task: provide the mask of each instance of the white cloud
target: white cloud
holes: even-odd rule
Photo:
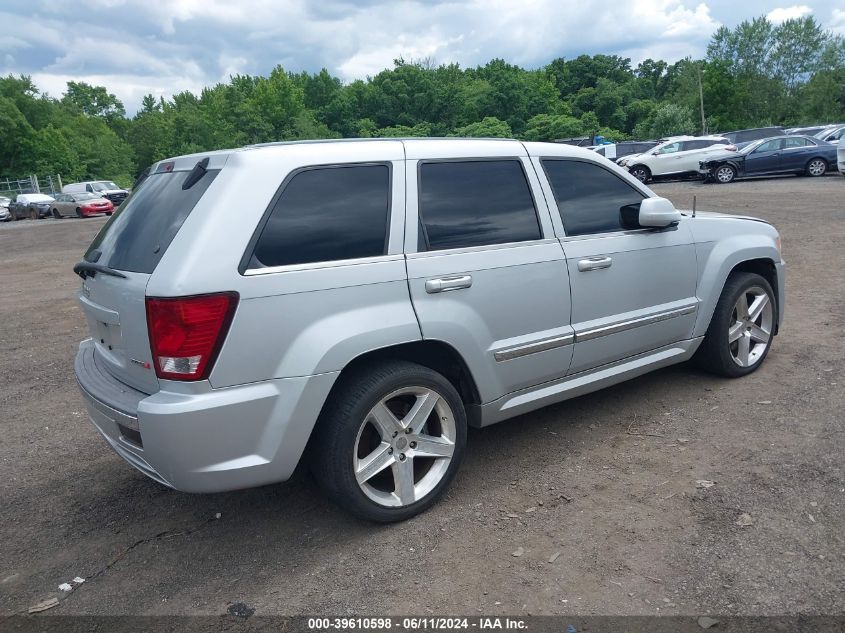
[[[714,13],[731,24],[769,11],[764,0],[633,0],[627,2],[539,0],[300,0],[80,0],[14,0],[0,10],[5,35],[0,36],[0,57],[7,72],[32,74],[39,85],[58,97],[67,78],[103,85],[123,99],[130,114],[139,107],[142,94],[168,95],[183,90],[196,90],[238,73],[267,74],[277,63],[292,71],[316,71],[324,66],[347,81],[376,74],[399,57],[474,66],[496,57],[527,67],[537,67],[557,57],[571,58],[581,54],[616,54],[631,57],[634,64],[649,56],[673,62],[685,56],[703,56],[709,37],[721,23]],[[808,13],[811,6],[825,6],[829,0],[803,0],[806,4],[772,10],[769,19],[780,20]],[[845,10],[834,9],[831,27],[845,31]]]
[[[845,37],[845,9],[833,9],[829,27],[833,32]]]
[[[812,9],[806,5],[794,5],[789,7],[777,8],[769,12],[767,15],[768,20],[773,23],[778,24],[789,20],[803,17],[812,13]]]

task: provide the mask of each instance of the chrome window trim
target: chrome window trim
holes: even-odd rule
[[[394,254],[392,255],[382,255],[370,257],[357,258],[298,264],[292,264],[279,266],[255,268],[248,269],[242,274],[245,276],[256,276],[279,273],[313,270],[378,263],[403,260],[403,254]]]
[[[511,242],[496,244],[490,244],[449,249],[425,251],[420,251],[406,254],[407,259],[420,259],[430,257],[448,255],[472,253],[535,246],[549,244],[554,244],[558,242],[558,238],[543,238],[535,240]]]
[[[569,334],[561,335],[526,344],[522,344],[497,351],[494,353],[494,357],[497,362],[501,362],[569,345],[573,344],[575,340],[575,335],[571,333]]]
[[[576,342],[586,341],[618,333],[667,320],[696,312],[697,304],[690,305],[661,312],[655,314],[628,320],[605,326],[583,330],[575,333]]]

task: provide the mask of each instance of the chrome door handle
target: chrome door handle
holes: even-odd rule
[[[584,272],[601,269],[609,268],[612,264],[612,257],[602,256],[600,257],[592,257],[578,261],[578,269],[580,272]]]
[[[471,287],[472,283],[472,279],[471,275],[456,275],[446,277],[430,279],[426,280],[425,285],[426,292],[430,294],[443,292]]]

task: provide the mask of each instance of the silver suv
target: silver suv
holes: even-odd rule
[[[221,491],[285,481],[303,460],[336,502],[360,516],[382,522],[405,519],[432,505],[453,478],[465,451],[467,425],[483,427],[692,357],[708,369],[733,378],[755,371],[765,358],[783,315],[784,267],[777,230],[761,220],[714,214],[684,215],[621,169],[591,151],[570,146],[505,140],[418,139],[283,143],[181,157],[159,162],[98,234],[75,270],[84,279],[79,298],[92,337],[81,343],[74,368],[92,420],[110,446],[135,468],[165,485],[191,492]]]

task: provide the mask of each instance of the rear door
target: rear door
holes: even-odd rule
[[[152,361],[146,321],[145,291],[149,278],[185,220],[218,174],[222,165],[221,156],[215,156],[216,163],[197,169],[198,159],[182,159],[178,162],[160,163],[154,172],[133,193],[130,199],[105,224],[85,253],[84,260],[109,267],[115,274],[98,273],[83,280],[79,300],[87,320],[89,333],[95,344],[95,362],[125,384],[146,393],[157,392],[159,387]]]
[[[408,279],[412,298],[424,339],[444,341],[457,349],[474,375],[484,403],[511,392],[564,376],[571,361],[573,338],[570,322],[569,280],[562,249],[555,238],[539,182],[522,144],[510,141],[451,145],[421,141],[406,141],[407,210],[406,241]]]
[[[806,139],[799,137],[785,137],[782,142],[783,144],[779,166],[781,171],[803,171],[808,159],[810,151],[816,147],[816,146]]]

